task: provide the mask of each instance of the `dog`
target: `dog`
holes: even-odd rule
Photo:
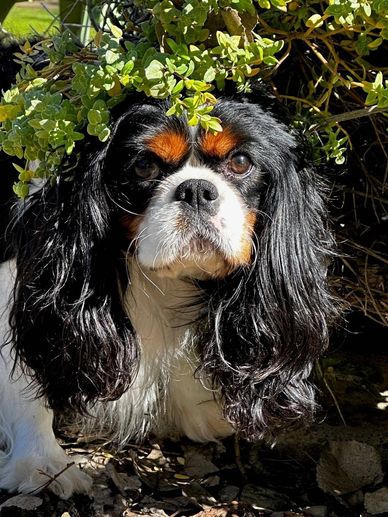
[[[53,411],[70,410],[84,415],[86,425],[102,428],[119,445],[151,435],[174,438],[184,435],[197,442],[219,440],[235,432],[250,440],[274,436],[283,426],[309,421],[316,411],[314,388],[308,379],[314,362],[326,348],[336,307],[327,285],[327,270],[333,254],[333,240],[327,221],[324,187],[316,172],[307,164],[295,135],[252,95],[219,97],[212,114],[219,117],[224,131],[213,134],[199,127],[190,127],[184,117],[165,116],[170,103],[132,94],[113,114],[110,139],[103,144],[90,137],[79,143],[77,160],[63,163],[55,180],[40,186],[17,210],[16,257],[0,266],[0,328],[3,344],[0,365],[0,487],[9,491],[36,492],[47,482],[47,475],[55,478],[49,488],[64,498],[89,489],[91,479],[75,465],[66,469],[69,459],[56,441],[52,427]]]

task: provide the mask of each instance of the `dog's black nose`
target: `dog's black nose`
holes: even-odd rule
[[[219,194],[215,185],[207,180],[199,179],[191,179],[183,182],[178,186],[175,192],[175,198],[176,200],[185,202],[193,208],[197,210],[204,210],[210,213],[215,213],[218,207],[218,202]]]

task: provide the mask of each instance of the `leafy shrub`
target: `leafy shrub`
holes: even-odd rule
[[[170,115],[186,113],[190,124],[198,124],[211,131],[221,131],[220,122],[210,114],[215,100],[213,92],[224,88],[227,81],[235,82],[239,91],[249,91],[252,80],[260,78],[271,84],[277,96],[285,101],[316,144],[317,158],[322,153],[342,163],[349,137],[341,125],[343,118],[369,115],[364,106],[380,111],[388,109],[388,82],[374,54],[387,52],[388,26],[388,0],[338,0],[301,2],[293,0],[146,0],[136,2],[150,14],[138,25],[130,18],[137,6],[125,6],[120,2],[109,7],[116,24],[108,20],[88,47],[79,49],[67,33],[31,47],[27,41],[16,56],[23,66],[16,86],[4,94],[0,107],[0,145],[6,153],[28,161],[38,159],[40,163],[36,172],[19,166],[19,182],[14,189],[21,198],[28,194],[28,181],[33,177],[52,177],[64,155],[72,153],[85,131],[103,141],[109,137],[110,110],[132,89],[156,98],[171,97]],[[50,62],[38,74],[32,67],[34,55],[44,49]],[[105,2],[99,2],[93,10],[100,9]],[[288,85],[284,80],[284,70],[288,77]]]

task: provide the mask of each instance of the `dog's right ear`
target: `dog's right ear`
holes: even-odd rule
[[[84,143],[77,166],[71,170],[60,173],[55,184],[48,184],[29,198],[18,223],[20,235],[17,256],[17,275],[11,319],[12,334],[16,361],[32,378],[38,389],[38,395],[46,397],[51,408],[71,407],[84,412],[87,405],[98,399],[109,400],[118,398],[129,386],[137,365],[138,350],[133,328],[123,308],[118,269],[124,262],[119,240],[115,233],[114,212],[104,181],[104,165],[109,143]]]

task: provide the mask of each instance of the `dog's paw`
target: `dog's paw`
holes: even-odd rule
[[[84,472],[73,462],[71,458],[62,453],[59,457],[53,458],[33,456],[18,458],[9,458],[9,460],[4,462],[4,457],[0,464],[0,488],[13,492],[28,493],[35,493],[47,488],[63,499],[67,499],[75,493],[87,493],[90,489],[92,484],[92,480],[90,476]]]

